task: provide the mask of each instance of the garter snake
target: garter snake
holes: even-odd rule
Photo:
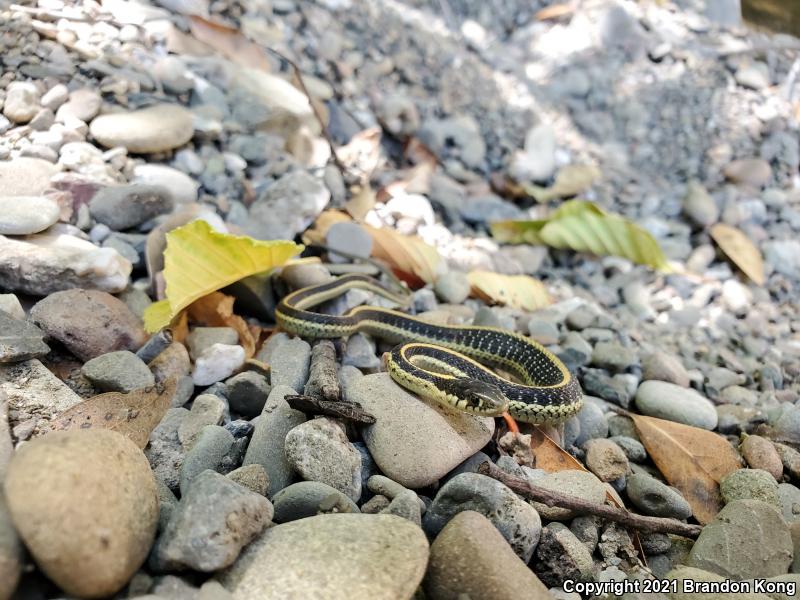
[[[308,309],[354,288],[363,288],[404,305],[407,299],[395,294],[372,277],[351,273],[326,283],[300,289],[285,296],[276,308],[276,320],[283,331],[306,338],[345,338],[359,331],[398,344],[389,355],[387,365],[391,377],[402,386],[420,395],[473,414],[495,416],[506,411],[517,420],[532,423],[558,423],[575,414],[582,406],[582,392],[578,382],[558,358],[538,343],[524,336],[497,328],[484,326],[443,326],[432,324],[398,311],[372,306],[358,306],[342,316],[322,314]],[[505,369],[524,383],[515,383],[496,374],[481,363]]]

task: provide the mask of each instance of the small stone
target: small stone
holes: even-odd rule
[[[513,551],[508,543],[487,518],[480,513],[468,510],[457,514],[441,531],[431,546],[430,558],[423,586],[428,597],[444,600],[458,600],[459,596],[497,600],[515,600],[520,597],[520,591],[525,590],[525,598],[532,600],[547,600],[551,597],[543,584],[527,566]]]
[[[552,586],[560,586],[567,580],[580,581],[591,580],[594,566],[591,554],[584,544],[563,524],[555,522],[549,524],[542,529],[542,536],[536,551],[535,572],[545,585]]]
[[[91,214],[94,219],[116,231],[120,231],[134,227],[161,214],[169,212],[173,206],[173,200],[168,190],[162,187],[133,184],[134,185],[113,186],[102,189],[93,197],[89,204]]]
[[[227,396],[230,406],[233,411],[246,417],[253,417],[260,414],[270,393],[271,387],[265,376],[253,371],[246,371],[226,380]]]
[[[295,290],[332,281],[333,277],[328,269],[324,265],[317,263],[298,263],[289,265],[283,268],[281,272],[281,277],[286,283],[290,289]]]
[[[768,162],[762,159],[739,159],[728,164],[724,169],[724,173],[727,179],[738,184],[745,184],[759,189],[768,183],[772,177],[772,170]]]
[[[8,599],[12,598],[22,574],[22,569],[25,558],[24,548],[14,527],[4,496],[0,493],[0,598]],[[4,476],[3,470],[0,466],[0,475]]]
[[[668,382],[688,389],[690,382],[690,377],[682,362],[678,357],[659,350],[646,356],[642,363],[643,371],[642,376],[643,380],[656,380]]]
[[[720,482],[720,492],[726,504],[736,500],[753,499],[765,502],[777,508],[781,506],[778,494],[778,486],[774,478],[768,472],[758,469],[738,469],[725,476]]]
[[[586,452],[585,462],[590,471],[596,475],[602,481],[607,482],[615,480],[625,475],[628,471],[629,467],[627,457],[620,447],[612,441],[607,439],[594,439],[586,441],[583,447]]]
[[[268,475],[262,466],[258,464],[250,464],[238,468],[228,474],[228,478],[250,490],[263,496],[266,496],[269,485]]]
[[[734,75],[735,80],[742,86],[756,90],[761,90],[770,86],[770,80],[769,67],[765,63],[758,61],[752,61],[744,64],[737,69]]]
[[[780,483],[777,487],[779,502],[779,507],[782,513],[784,520],[789,524],[800,521],[800,489],[789,483]]]
[[[233,345],[238,344],[239,339],[238,334],[233,328],[227,327],[195,327],[186,338],[186,342],[191,358],[195,360],[207,349],[216,344],[220,344]]]
[[[60,212],[58,204],[49,198],[45,197],[5,196],[0,196],[0,235],[27,235],[41,232],[55,223],[59,220]]]
[[[515,153],[510,166],[510,174],[518,182],[533,182],[544,181],[550,178],[555,171],[557,165],[556,160],[556,132],[551,124],[540,124],[528,131],[525,139],[523,151]]]
[[[315,481],[303,481],[287,486],[276,493],[273,499],[275,510],[274,520],[278,523],[284,523],[320,514],[331,513],[356,513],[360,512],[357,505],[348,496],[324,483]]]
[[[310,343],[298,338],[289,338],[284,332],[270,337],[258,353],[257,358],[270,366],[270,382],[272,386],[287,386],[293,389],[303,389],[308,379],[308,371],[310,363],[311,351]]]
[[[234,441],[233,435],[227,430],[222,427],[214,425],[207,425],[197,434],[195,442],[186,455],[180,470],[180,487],[181,495],[186,493],[194,479],[203,472],[209,469],[215,471],[220,470],[223,461],[233,447]]]
[[[604,414],[599,406],[594,402],[586,401],[576,416],[580,424],[578,436],[573,443],[577,446],[584,444],[588,440],[598,438],[606,438],[608,435],[608,425]]]
[[[704,527],[689,555],[687,565],[711,571],[725,577],[740,579],[769,577],[786,573],[792,560],[793,548],[789,528],[776,508],[758,500],[737,500],[726,505],[713,521]]]
[[[192,375],[195,385],[201,386],[212,384],[227,378],[243,366],[245,359],[245,349],[241,346],[216,343],[204,350],[196,360]]]
[[[36,85],[32,82],[13,81],[6,89],[5,100],[3,107],[3,114],[14,123],[23,124],[31,120],[38,111],[40,107],[40,95]]]
[[[173,342],[152,360],[148,365],[155,377],[157,381],[165,381],[173,377],[180,379],[187,376],[190,372],[191,368],[191,363],[189,355],[184,345],[179,342]]]
[[[783,465],[780,456],[771,441],[763,437],[756,435],[748,435],[741,444],[741,452],[748,464],[754,469],[761,469],[771,474],[775,480],[780,481],[783,474]]]
[[[634,473],[628,477],[626,490],[631,502],[645,514],[653,516],[666,517],[678,519],[685,519],[692,515],[691,508],[686,500],[674,489],[647,475],[639,473]]]
[[[508,542],[516,554],[525,562],[529,561],[539,540],[541,528],[541,519],[533,507],[521,499],[505,485],[487,476],[473,473],[463,473],[454,477],[440,489],[424,517],[423,524],[425,531],[430,535],[436,536],[454,516],[466,510],[476,511],[487,517]]]
[[[54,164],[38,158],[20,157],[7,161],[0,161],[0,188],[4,197],[15,196],[23,196],[27,197],[40,196],[50,187],[50,179],[60,170]]]
[[[599,367],[612,371],[619,372],[624,371],[633,366],[638,365],[639,361],[633,349],[623,346],[616,342],[601,342],[595,345],[592,357],[592,364]]]
[[[352,366],[364,370],[373,369],[379,369],[381,365],[381,360],[376,354],[376,344],[372,339],[363,334],[358,332],[348,338],[344,356],[342,358],[342,364],[345,366]]]
[[[266,498],[213,471],[206,470],[198,475],[186,490],[154,548],[154,557],[160,567],[168,569],[187,568],[203,572],[213,572],[232,565],[245,545],[250,543],[264,528],[273,516],[273,507]]]
[[[47,335],[58,340],[71,352],[83,360],[89,360],[106,353],[118,350],[136,351],[147,339],[141,323],[123,302],[105,292],[100,291],[76,289],[57,292],[51,294],[32,307],[30,314],[31,318]]]
[[[134,167],[131,183],[167,188],[176,204],[194,203],[197,199],[199,184],[188,175],[174,168],[159,164],[142,164]]]
[[[173,492],[179,491],[180,472],[185,456],[185,451],[178,438],[178,430],[183,421],[187,418],[189,411],[180,407],[168,409],[161,421],[150,434],[149,443],[145,450],[145,455],[150,463],[153,472],[157,480]]]
[[[123,587],[145,560],[155,535],[158,516],[158,500],[155,482],[146,459],[139,448],[121,434],[105,429],[91,429],[49,433],[20,447],[11,462],[5,482],[5,494],[15,527],[42,571],[68,595],[94,598],[111,596]]]
[[[623,451],[630,462],[641,463],[647,459],[647,453],[643,445],[637,440],[630,437],[622,436],[614,436],[609,439],[619,446]]]
[[[606,496],[606,486],[593,474],[585,471],[573,470],[565,470],[548,474],[536,480],[536,485],[545,489],[568,493],[573,496],[594,503],[604,504]],[[533,501],[533,505],[542,517],[548,520],[570,520],[576,515],[572,510],[558,507],[550,507]]]
[[[342,492],[355,501],[359,499],[361,492],[361,457],[358,451],[349,441],[341,425],[332,419],[321,417],[295,426],[285,437],[285,451],[287,459],[294,470],[307,480],[319,481],[327,484]]]
[[[393,498],[390,503],[381,513],[388,514],[394,514],[412,522],[418,526],[421,526],[421,512],[418,495],[411,490],[406,490]]]
[[[44,334],[40,329],[30,322],[23,320],[17,319],[0,309],[0,348],[0,363],[14,363],[39,357],[47,354],[51,350],[43,340]]]
[[[77,119],[86,123],[90,122],[99,112],[102,104],[102,99],[98,91],[88,88],[81,88],[70,93],[69,97],[69,101],[59,107],[55,116],[59,122],[66,122],[72,119]]]
[[[189,414],[183,421],[178,429],[178,438],[185,449],[190,450],[196,440],[197,435],[208,425],[218,425],[222,423],[226,407],[224,401],[215,395],[206,393],[198,395],[193,402]]]
[[[722,292],[722,299],[724,306],[730,310],[734,315],[742,317],[746,315],[753,301],[753,296],[751,291],[741,283],[735,279],[728,279],[723,283]]]
[[[90,133],[100,144],[107,148],[122,146],[133,153],[152,153],[168,151],[184,145],[191,139],[194,133],[194,128],[191,113],[181,106],[168,104],[160,104],[133,111],[101,115],[91,122]]]
[[[69,94],[68,88],[62,84],[56,84],[43,95],[41,99],[41,105],[54,111],[58,109],[62,104],[68,100]]]
[[[357,257],[368,258],[371,254],[373,243],[372,236],[361,226],[356,223],[347,221],[335,223],[329,228],[326,234],[326,245],[332,250],[338,250]],[[347,263],[352,261],[352,258],[332,252],[329,255],[330,261],[334,263]]]
[[[636,393],[635,399],[637,408],[645,415],[664,419],[713,431],[717,424],[717,413],[712,403],[694,390],[686,388],[667,382],[650,380],[641,383]]]
[[[437,296],[444,302],[455,304],[461,304],[466,300],[470,293],[471,289],[471,285],[467,277],[464,273],[457,271],[449,271],[437,279],[434,286],[434,290]]]
[[[221,575],[220,583],[237,598],[306,598],[310,590],[327,590],[327,597],[333,600],[364,598],[410,600],[421,582],[428,562],[428,542],[420,528],[395,515],[323,514],[268,528],[255,543],[248,547],[232,568]],[[309,557],[326,557],[314,565],[314,569],[309,569]]]
[[[0,311],[6,313],[10,317],[19,320],[26,320],[26,315],[25,310],[23,309],[18,297],[14,294],[0,294]]]
[[[110,391],[126,393],[138,389],[149,387],[155,385],[155,379],[152,373],[141,359],[130,351],[122,350],[101,355],[86,362],[81,369],[81,373],[99,389],[103,391]]]
[[[719,209],[713,199],[699,181],[691,180],[687,187],[687,193],[684,199],[684,212],[692,222],[700,227],[707,227],[717,222],[719,218]]]

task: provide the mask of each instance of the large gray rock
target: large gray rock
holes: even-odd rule
[[[649,380],[641,383],[636,393],[635,399],[636,405],[640,412],[646,415],[681,423],[713,431],[717,424],[718,417],[713,403],[694,390],[663,381]]]
[[[90,213],[95,220],[117,231],[131,228],[159,215],[170,211],[174,204],[172,196],[167,188],[160,186],[133,184],[131,185],[111,186],[99,190],[92,199],[89,204]]]
[[[429,555],[428,543],[422,529],[395,515],[327,514],[302,519],[270,528],[246,550],[234,566],[221,576],[221,583],[239,600],[283,600],[287,598],[306,598],[311,590],[319,597],[328,600],[411,600],[424,575]],[[311,568],[308,561],[314,557],[320,557]]]
[[[184,145],[192,138],[194,131],[192,116],[188,110],[178,105],[166,104],[159,104],[153,106],[133,111],[106,114],[96,117],[90,125],[90,133],[100,144],[108,148],[122,146],[133,153],[151,153],[167,151]]]
[[[542,529],[541,540],[536,550],[536,556],[533,564],[536,572],[543,582],[549,586],[561,586],[565,580],[581,581],[591,579],[594,566],[591,553],[585,545],[563,523],[553,522]]]

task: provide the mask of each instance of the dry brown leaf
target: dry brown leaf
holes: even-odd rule
[[[668,482],[680,491],[689,503],[698,522],[704,524],[710,522],[723,506],[718,484],[724,476],[741,467],[739,454],[726,439],[710,431],[678,423],[630,413],[629,417],[633,420],[641,441],[655,464]]]
[[[190,16],[189,20],[191,33],[200,41],[212,47],[229,60],[243,67],[254,68],[267,72],[271,71],[270,65],[266,51],[257,44],[249,40],[240,32],[223,24],[197,16]]]
[[[406,236],[386,228],[376,228],[364,225],[373,238],[372,256],[383,261],[392,267],[398,276],[414,287],[418,287],[422,284],[435,282],[441,262],[441,257],[436,249],[426,243],[417,236]]]
[[[329,228],[335,223],[352,221],[352,218],[344,212],[334,209],[328,209],[320,213],[312,226],[307,229],[302,235],[302,239],[303,243],[308,245],[319,244],[324,245],[326,240],[326,235]]]
[[[355,190],[350,199],[345,203],[344,208],[356,221],[361,221],[374,206],[376,199],[376,195],[368,183]]]
[[[147,445],[151,431],[157,426],[168,409],[176,390],[176,379],[171,379],[163,383],[127,393],[111,392],[98,395],[84,401],[61,414],[52,424],[52,430],[66,430],[100,428],[113,430],[123,434],[143,449]]]
[[[524,275],[513,276],[500,274],[488,271],[477,270],[468,273],[468,279],[472,287],[472,293],[477,297],[487,302],[511,306],[515,308],[531,311],[540,309],[550,304],[552,300],[543,283],[531,277]]]
[[[760,251],[747,237],[743,232],[736,228],[722,223],[718,223],[710,228],[710,235],[729,259],[747,276],[758,285],[763,285],[765,281],[764,264]]]
[[[573,14],[578,6],[573,2],[568,2],[566,3],[558,3],[549,5],[535,13],[535,20],[541,21],[559,18]]]
[[[558,445],[554,440],[537,427],[532,429],[531,436],[531,445],[536,461],[536,467],[550,473],[566,470],[576,470],[587,471],[587,469],[576,459],[565,450]]]
[[[196,322],[200,322],[211,327],[229,327],[237,331],[239,338],[239,342],[245,350],[245,355],[248,359],[255,354],[257,335],[255,336],[245,320],[233,312],[235,297],[218,292],[214,292],[193,302],[187,309],[188,314],[190,319]]]

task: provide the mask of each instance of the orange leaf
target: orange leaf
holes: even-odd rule
[[[187,309],[190,318],[194,321],[203,323],[208,326],[217,327],[229,327],[235,329],[239,336],[239,342],[245,350],[246,357],[250,358],[255,354],[256,340],[247,323],[244,319],[233,313],[233,306],[235,298],[219,292],[214,292],[193,302]]]
[[[189,21],[191,33],[199,40],[207,44],[231,61],[243,67],[255,68],[267,72],[271,71],[270,64],[265,51],[257,44],[249,40],[240,32],[223,24],[194,15],[189,17]]]
[[[678,423],[631,413],[627,415],[632,418],[640,438],[649,455],[667,481],[681,492],[692,508],[694,516],[702,525],[710,522],[723,506],[718,484],[724,476],[741,467],[739,454],[726,439],[710,431]]]
[[[565,470],[577,470],[588,471],[581,463],[565,450],[558,445],[554,440],[538,428],[533,428],[531,432],[531,445],[536,461],[536,468],[540,468],[549,473]]]

